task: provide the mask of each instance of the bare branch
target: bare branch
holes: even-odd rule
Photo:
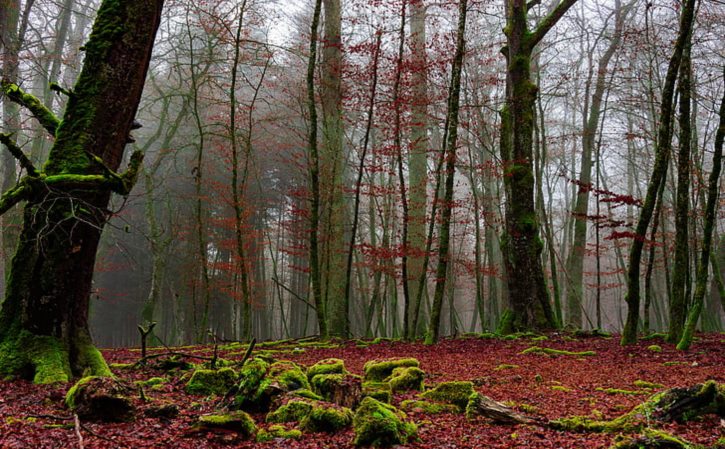
[[[38,176],[38,172],[32,163],[17,144],[11,137],[11,134],[4,133],[0,133],[0,143],[4,144],[8,149],[13,156],[18,160],[20,164],[27,172],[31,176]]]
[[[554,10],[552,11],[543,19],[532,33],[528,41],[529,43],[529,48],[532,48],[538,44],[548,32],[575,3],[578,0],[562,0]]]

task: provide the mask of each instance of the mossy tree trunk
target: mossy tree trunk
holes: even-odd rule
[[[85,47],[86,57],[83,69],[61,122],[35,98],[26,94],[12,83],[3,83],[3,89],[10,99],[25,106],[56,139],[42,173],[37,170],[7,134],[2,135],[2,142],[28,173],[17,185],[0,197],[0,214],[19,201],[27,201],[23,215],[24,221],[18,248],[12,262],[8,287],[0,318],[0,374],[28,377],[39,383],[67,381],[73,376],[87,373],[106,375],[111,374],[101,355],[92,345],[88,328],[88,306],[97,247],[103,227],[110,216],[108,206],[112,192],[128,195],[142,160],[141,152],[132,156],[128,171],[117,174],[141,95],[164,0],[105,0],[101,6],[90,38]]]
[[[651,221],[661,183],[665,181],[672,137],[672,120],[675,84],[683,55],[694,22],[695,0],[687,0],[683,6],[678,35],[674,50],[669,63],[662,94],[654,165],[648,185],[644,202],[641,209],[635,232],[635,236],[630,251],[629,265],[627,273],[627,290],[626,301],[628,308],[627,317],[620,342],[624,345],[636,342],[639,317],[640,299],[640,264],[647,230]]]
[[[501,157],[504,162],[504,176],[507,195],[505,219],[506,227],[503,242],[509,292],[509,311],[503,317],[499,330],[505,332],[533,328],[554,328],[557,324],[549,299],[541,259],[543,244],[539,236],[539,226],[534,201],[533,147],[534,111],[537,89],[531,78],[531,61],[534,48],[577,0],[562,0],[533,30],[529,30],[528,17],[529,7],[538,3],[521,0],[506,0],[507,22],[504,31],[508,42],[502,51],[507,60],[506,104],[501,112]]]

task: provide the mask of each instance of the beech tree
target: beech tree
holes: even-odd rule
[[[0,214],[19,202],[25,201],[19,246],[11,263],[6,295],[0,315],[0,374],[30,377],[37,383],[61,382],[87,372],[97,375],[111,375],[102,356],[92,344],[88,328],[88,306],[97,247],[104,226],[111,214],[108,209],[112,193],[128,195],[135,182],[143,157],[141,152],[132,153],[127,171],[118,174],[141,95],[164,0],[130,0],[123,2],[105,0],[100,7],[90,39],[85,46],[86,58],[78,81],[69,95],[68,105],[61,121],[37,99],[26,93],[16,84],[4,81],[1,88],[11,100],[27,108],[55,140],[46,163],[41,170],[36,168],[8,134],[2,134],[2,142],[27,173],[20,182],[0,197]]]
[[[549,299],[541,259],[543,244],[539,236],[539,225],[534,203],[533,138],[537,89],[531,78],[531,63],[533,49],[577,0],[563,0],[533,28],[529,30],[529,12],[540,1],[506,0],[506,46],[501,50],[506,58],[506,103],[501,112],[501,137],[500,146],[501,158],[505,165],[504,174],[506,190],[505,232],[502,240],[509,291],[509,309],[502,318],[500,330],[505,333],[527,328],[552,328],[558,326]]]

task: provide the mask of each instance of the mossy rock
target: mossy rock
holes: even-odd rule
[[[198,369],[194,372],[186,385],[185,390],[187,393],[204,395],[224,395],[234,386],[237,380],[237,374],[232,368],[224,368],[217,370]]]
[[[398,358],[400,359],[378,360],[371,360],[365,363],[364,368],[364,377],[366,381],[382,381],[391,375],[394,369],[401,367],[414,367],[419,368],[420,364],[418,360],[414,358]]]
[[[275,440],[293,439],[296,440],[300,439],[302,435],[301,431],[297,429],[287,429],[281,425],[277,424],[269,427],[270,428],[258,430],[256,441],[259,442],[265,442]]]
[[[152,377],[142,381],[137,381],[133,383],[136,385],[144,388],[148,388],[157,389],[153,387],[160,387],[169,382],[167,378],[161,377]]]
[[[405,400],[400,403],[400,408],[405,411],[428,414],[453,413],[456,413],[460,411],[458,406],[451,404],[447,404],[422,400]]]
[[[390,383],[386,382],[379,382],[370,381],[362,383],[362,397],[372,397],[377,400],[386,403],[390,403],[392,396],[392,391]]]
[[[318,401],[315,401],[302,398],[298,398],[296,399],[292,399],[280,406],[275,410],[268,413],[266,417],[266,421],[275,423],[298,422],[305,418],[311,411],[313,407]]]
[[[345,368],[344,361],[340,359],[334,358],[327,359],[321,360],[309,367],[307,371],[307,376],[310,381],[314,376],[322,374],[345,374],[348,372]]]
[[[426,391],[419,396],[422,398],[437,402],[452,404],[458,407],[459,411],[464,411],[468,403],[469,398],[474,391],[472,382],[466,381],[454,381],[452,382],[444,382],[437,385],[434,389]]]
[[[353,417],[353,412],[349,408],[327,403],[315,403],[309,413],[300,421],[300,429],[305,432],[323,432],[334,433],[350,425]]]
[[[130,397],[135,390],[127,383],[113,378],[90,376],[80,379],[67,393],[65,399],[66,406],[82,419],[88,421],[113,422],[124,422],[133,420],[135,412],[135,407]]]
[[[246,412],[240,411],[233,411],[227,414],[210,414],[200,416],[191,430],[195,432],[212,432],[216,431],[229,432],[233,432],[243,439],[251,439],[256,433],[256,426],[254,420]]]
[[[310,381],[313,391],[327,401],[349,408],[355,408],[360,401],[362,394],[362,380],[360,376],[349,374],[317,374]]]
[[[405,414],[394,407],[376,400],[370,397],[366,397],[357,409],[353,419],[354,439],[353,443],[358,446],[373,446],[384,447],[408,443],[417,436],[417,428],[415,424],[408,421]]]
[[[276,382],[286,391],[292,391],[300,389],[304,389],[308,390],[311,388],[307,376],[298,365],[290,361],[279,361],[270,365],[268,375],[272,380]]]
[[[425,372],[419,368],[415,367],[398,367],[393,370],[391,375],[384,380],[389,383],[393,392],[414,390],[415,391],[423,391],[423,383],[425,376]]]

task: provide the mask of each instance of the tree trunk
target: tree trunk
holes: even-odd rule
[[[531,79],[531,63],[533,49],[571,6],[577,0],[564,0],[540,21],[533,30],[528,30],[528,6],[525,0],[506,0],[507,24],[504,30],[508,44],[502,51],[507,58],[506,104],[501,112],[501,157],[505,164],[504,171],[507,194],[505,219],[506,229],[503,240],[509,292],[509,311],[503,317],[499,330],[504,333],[531,328],[553,328],[557,325],[548,296],[541,259],[543,244],[539,236],[539,226],[534,201],[533,148],[534,110],[537,91]]]
[[[135,0],[120,2],[106,0],[100,7],[91,37],[85,47],[86,57],[83,70],[71,96],[62,123],[47,110],[40,117],[44,128],[55,131],[56,140],[41,174],[32,168],[20,184],[0,198],[0,213],[11,203],[26,199],[24,222],[18,249],[13,259],[5,302],[0,313],[0,374],[30,377],[37,383],[64,382],[88,369],[92,374],[111,375],[102,355],[92,345],[88,329],[88,307],[96,252],[102,229],[109,216],[108,206],[111,191],[128,195],[142,158],[140,153],[133,154],[128,173],[117,174],[142,91],[163,1]],[[38,117],[41,110],[13,84],[4,83],[3,88],[16,101],[22,102]]]

